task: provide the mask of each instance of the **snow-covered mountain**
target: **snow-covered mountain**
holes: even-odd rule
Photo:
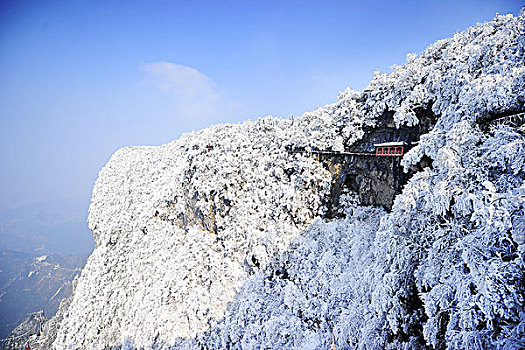
[[[72,280],[81,270],[85,262],[85,257],[75,256],[64,256],[56,254],[35,255],[17,252],[0,250],[0,338],[5,339],[16,326],[22,322],[27,316],[39,310],[43,310],[43,314],[48,317],[55,315],[62,298],[70,296],[72,289]]]
[[[180,139],[159,147],[128,147],[117,151],[100,173],[93,192],[88,221],[97,245],[75,285],[74,292],[48,324],[39,348],[67,349],[154,348],[195,349],[324,349],[447,348],[452,349],[521,348],[525,347],[524,272],[525,236],[525,136],[519,117],[507,117],[525,111],[525,11],[518,17],[502,16],[435,43],[419,55],[408,55],[406,64],[387,74],[377,73],[364,92],[345,90],[336,102],[293,120],[268,117],[235,125],[218,125],[183,135]],[[373,156],[373,142],[403,141],[410,136],[412,149],[401,158]],[[325,155],[307,151],[312,149],[333,152]],[[371,153],[367,155],[345,155],[340,152]]]

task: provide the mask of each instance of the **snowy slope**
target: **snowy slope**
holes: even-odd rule
[[[88,344],[94,348],[116,345],[126,338],[133,338],[138,345],[148,345],[155,339],[169,342],[178,337],[194,336],[222,317],[226,308],[240,286],[256,269],[288,246],[289,242],[318,214],[322,196],[329,184],[330,174],[310,157],[300,154],[287,154],[282,143],[288,139],[289,122],[267,118],[259,122],[211,127],[198,133],[185,135],[179,140],[161,147],[130,147],[118,151],[101,172],[94,189],[89,220],[95,239],[96,247],[78,282],[73,300],[58,335],[56,346],[62,348],[69,344]]]
[[[214,126],[159,147],[130,147],[119,150],[100,173],[94,191],[88,220],[97,245],[78,281],[73,296],[60,312],[54,348],[104,349],[127,344],[123,347],[227,348],[318,349],[330,347],[333,336],[338,348],[519,348],[525,339],[524,284],[525,224],[525,138],[516,127],[491,128],[486,122],[493,116],[525,110],[525,12],[517,18],[502,16],[434,44],[418,56],[409,54],[406,64],[387,74],[377,74],[364,92],[344,91],[336,102],[292,121],[269,117],[243,124]],[[402,160],[406,170],[425,156],[433,165],[415,174],[395,200],[391,214],[375,208],[360,208],[349,198],[345,218],[330,222],[323,220],[323,197],[329,194],[332,175],[323,164],[305,153],[287,153],[286,146],[341,150],[358,140],[391,111],[396,125],[418,124],[417,109],[429,106],[439,121]]]

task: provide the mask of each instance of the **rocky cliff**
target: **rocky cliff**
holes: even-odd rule
[[[493,115],[523,111],[525,99],[525,12],[517,18],[502,16],[432,45],[420,55],[407,55],[407,63],[388,74],[376,74],[364,92],[344,91],[336,103],[305,114],[294,121],[268,117],[242,124],[214,126],[159,147],[128,147],[118,151],[100,173],[93,192],[88,221],[97,245],[76,283],[75,291],[48,328],[47,342],[55,349],[167,348],[208,349],[325,349],[333,344],[338,348],[518,348],[523,345],[524,334],[525,166],[523,129],[514,126],[480,127]],[[401,159],[366,156],[322,158],[289,149],[370,152],[374,142],[398,140],[419,142]]]

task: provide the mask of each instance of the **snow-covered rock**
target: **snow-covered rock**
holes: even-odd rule
[[[218,125],[196,133],[187,134],[177,141],[161,147],[130,147],[119,150],[101,172],[94,189],[88,221],[95,237],[96,247],[83,272],[55,343],[56,348],[64,348],[71,344],[101,348],[120,344],[126,338],[133,339],[138,346],[150,345],[155,341],[172,342],[178,337],[192,337],[208,328],[223,317],[228,304],[248,277],[289,246],[289,242],[319,214],[322,196],[330,184],[330,173],[308,155],[288,153],[283,147],[294,127],[288,121],[268,118],[239,125]]]

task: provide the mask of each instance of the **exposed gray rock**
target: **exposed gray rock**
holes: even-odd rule
[[[339,216],[341,195],[348,193],[356,193],[362,205],[369,205],[382,207],[388,211],[392,208],[394,197],[401,192],[402,188],[416,171],[431,165],[430,159],[426,158],[422,159],[418,165],[405,172],[400,164],[401,157],[378,157],[374,155],[374,144],[395,141],[401,141],[406,142],[405,153],[418,141],[421,135],[427,133],[435,124],[438,117],[433,114],[430,103],[427,108],[416,109],[416,115],[419,120],[418,124],[414,126],[404,126],[396,127],[393,117],[394,112],[386,112],[379,118],[376,126],[365,128],[366,132],[362,139],[346,147],[348,152],[362,153],[359,155],[320,155],[319,160],[323,161],[333,176],[330,194],[325,199],[327,209],[326,217],[331,218]]]

